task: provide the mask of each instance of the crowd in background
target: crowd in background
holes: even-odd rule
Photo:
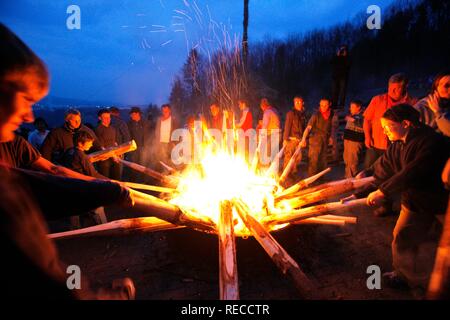
[[[33,105],[47,95],[49,88],[49,73],[44,63],[9,29],[0,24],[0,79],[0,208],[1,248],[5,261],[0,270],[4,275],[4,288],[9,297],[35,297],[53,299],[129,299],[134,297],[134,287],[130,279],[113,282],[111,288],[94,291],[83,283],[82,290],[69,290],[66,284],[67,277],[54,244],[48,237],[47,220],[72,216],[110,205],[133,206],[137,194],[117,181],[124,178],[119,158],[115,157],[99,162],[96,169],[86,158],[86,151],[112,148],[129,139],[136,140],[137,150],[127,155],[128,159],[150,166],[170,166],[171,151],[173,147],[172,134],[179,126],[169,104],[161,106],[161,114],[153,127],[149,124],[138,107],[131,108],[128,123],[121,119],[116,108],[98,110],[98,124],[92,129],[83,123],[80,110],[68,109],[62,125],[49,131],[42,119],[34,120]],[[401,210],[393,232],[392,253],[394,271],[382,275],[391,286],[405,285],[412,289],[427,287],[433,265],[440,232],[435,232],[435,238],[429,237],[437,221],[436,216],[445,213],[449,195],[442,182],[448,187],[450,119],[449,107],[450,93],[450,73],[436,75],[430,94],[418,101],[407,93],[408,78],[403,74],[394,74],[389,78],[387,92],[373,97],[365,110],[361,102],[351,101],[344,132],[344,157],[347,177],[373,175],[375,182],[366,191],[367,205],[384,208],[396,195],[401,195]],[[278,150],[277,144],[281,144],[286,150],[285,158],[299,147],[308,149],[308,174],[315,174],[327,165],[326,149],[337,145],[338,110],[330,98],[323,97],[309,119],[305,114],[304,102],[301,96],[296,96],[283,127],[276,109],[267,98],[262,98],[259,105],[263,115],[255,129],[261,131],[260,142],[266,140],[266,150]],[[236,122],[229,109],[216,103],[210,104],[210,115],[197,117],[206,127],[221,132],[232,129],[253,130],[253,114],[245,100],[239,100],[239,108],[241,112]],[[30,142],[15,133],[22,123],[36,123],[36,130],[29,136]],[[449,269],[448,246],[443,246],[444,266]],[[366,152],[364,170],[360,171],[361,151],[365,146]],[[448,285],[450,281],[446,272],[440,282]],[[93,212],[101,223],[104,217],[101,212]],[[189,127],[196,117],[189,116]],[[268,152],[272,159],[276,154]]]

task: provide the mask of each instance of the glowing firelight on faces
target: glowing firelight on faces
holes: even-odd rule
[[[276,180],[263,174],[257,174],[252,171],[244,158],[238,155],[233,155],[223,151],[216,152],[208,151],[201,161],[201,166],[192,165],[183,173],[178,186],[177,193],[169,202],[187,210],[191,212],[197,212],[203,215],[209,216],[214,222],[218,223],[220,216],[220,202],[226,200],[231,200],[238,198],[248,205],[250,214],[258,220],[268,216],[267,208],[267,203],[273,203],[274,195],[274,190],[277,186]],[[233,207],[234,218],[239,222],[234,226],[235,234],[241,236],[250,235],[248,231]],[[272,229],[278,229],[285,225],[279,225]]]

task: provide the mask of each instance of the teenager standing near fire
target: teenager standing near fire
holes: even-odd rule
[[[450,141],[427,126],[422,125],[419,121],[419,113],[411,105],[401,104],[388,109],[381,118],[381,126],[391,143],[385,153],[368,169],[358,176],[360,177],[372,172],[376,180],[375,185],[377,190],[368,195],[367,202],[369,206],[380,206],[390,194],[401,193],[401,211],[393,232],[392,253],[394,271],[387,273],[383,275],[388,285],[396,287],[407,286],[423,293],[428,283],[433,264],[439,233],[433,231],[436,221],[435,214],[445,214],[448,198],[448,192],[444,187],[441,181],[441,173],[450,155]]]
[[[319,110],[312,115],[305,130],[304,131],[302,139],[300,143],[302,148],[307,147],[307,140],[309,136],[308,165],[308,175],[312,176],[325,169],[327,165],[327,146],[333,144],[333,137],[337,136],[335,135],[338,125],[338,118],[337,113],[331,110],[331,102],[329,98],[321,98],[319,105]]]

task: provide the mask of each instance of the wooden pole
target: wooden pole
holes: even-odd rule
[[[347,179],[337,182],[332,186],[299,196],[292,198],[279,201],[278,204],[280,205],[284,204],[294,209],[310,204],[325,200],[353,191],[371,183],[375,180],[373,177],[368,177],[361,179]]]
[[[234,231],[232,205],[230,201],[221,201],[221,210],[220,221],[218,225],[219,251],[219,276],[220,298],[222,300],[239,300],[239,291],[237,267],[236,256],[236,251]]]
[[[141,165],[128,161],[121,159],[120,158],[120,162],[126,166],[136,171],[140,172],[156,179],[160,181],[170,187],[176,188],[178,184],[178,179],[172,176],[167,176],[160,173],[156,171]]]
[[[175,173],[176,171],[176,170],[168,165],[162,161],[160,161],[160,164],[167,170],[172,173]]]
[[[256,171],[258,167],[260,153],[261,147],[261,139],[258,143],[257,147],[254,153],[250,168],[251,172],[256,172]]]
[[[237,198],[234,202],[235,207],[240,217],[250,232],[260,244],[283,274],[287,274],[292,279],[302,298],[312,297],[315,295],[316,289],[311,281],[303,272],[298,265],[292,258],[270,234],[260,223],[249,214],[248,209],[245,203],[238,199]]]
[[[163,187],[156,186],[143,184],[136,183],[130,182],[121,182],[121,184],[123,184],[128,187],[133,189],[142,190],[152,191],[166,193],[172,193],[176,191],[176,189]]]
[[[331,171],[331,168],[327,168],[317,174],[302,180],[288,188],[279,193],[276,198],[278,200],[283,198],[288,197],[298,191],[307,187],[321,177],[327,173]]]
[[[360,179],[352,178],[335,181],[330,182],[319,185],[309,188],[300,190],[294,194],[290,194],[289,197],[293,198],[294,197],[299,197],[316,192],[317,191],[332,188],[341,188],[343,184],[344,186],[346,183],[347,185],[350,180],[354,184],[354,188],[357,189],[367,185],[373,182],[375,178],[371,177],[368,177]]]
[[[287,177],[293,168],[296,163],[297,163],[297,159],[301,153],[302,148],[301,147],[301,143],[299,142],[294,153],[290,159],[288,163],[284,169],[280,177],[279,182],[280,184],[284,182],[284,181]]]
[[[357,218],[355,217],[342,216],[334,215],[323,215],[321,216],[307,219],[294,222],[292,223],[295,224],[323,224],[339,226],[344,226],[348,224],[356,224],[357,222]]]
[[[342,220],[336,220],[317,218],[310,218],[308,219],[299,221],[294,223],[295,224],[297,225],[314,224],[329,225],[338,226],[342,227],[346,225],[346,222]]]
[[[273,175],[277,176],[280,160],[284,152],[285,147],[283,146],[281,150],[277,153],[276,157],[275,157],[265,175],[271,177],[269,176]]]
[[[337,220],[343,221],[347,224],[356,224],[357,222],[357,217],[346,216],[332,215],[324,215],[319,217],[322,219]]]
[[[249,13],[249,0],[244,0],[244,7],[243,28],[242,48],[243,54],[243,60],[244,68],[245,72],[249,72],[247,71],[248,61],[248,33]]]
[[[129,141],[118,146],[112,147],[92,153],[88,155],[88,158],[91,163],[108,159],[115,156],[119,156],[125,153],[136,150],[137,146],[134,140]]]
[[[128,210],[140,216],[153,216],[177,225],[182,225],[208,232],[214,232],[216,227],[214,222],[210,218],[197,213],[195,214],[183,211],[178,207],[165,201],[147,194],[130,189],[133,196],[134,205]]]
[[[153,232],[181,228],[184,226],[178,226],[154,217],[143,217],[141,218],[123,219],[110,222],[95,226],[75,230],[50,234],[47,236],[52,239],[67,239],[77,237],[106,236],[111,236],[127,234],[137,232]]]
[[[343,212],[345,212],[349,210],[367,206],[366,202],[366,198],[362,198],[364,199],[360,199],[349,201],[344,203],[338,202],[333,202],[309,207],[296,210],[287,211],[283,212],[275,212],[263,220],[263,223],[268,224],[277,224],[292,223],[298,221],[320,216]]]

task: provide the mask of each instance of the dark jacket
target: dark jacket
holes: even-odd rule
[[[377,160],[368,171],[373,172],[378,188],[387,196],[397,193],[401,193],[402,204],[412,211],[430,214],[441,214],[445,213],[448,197],[448,192],[444,188],[441,179],[441,174],[446,162],[450,156],[450,140],[436,132],[428,126],[410,130],[405,143],[398,141],[391,144],[388,148],[384,155]]]
[[[13,298],[46,300],[51,299],[96,299],[96,294],[90,290],[83,274],[81,290],[68,290],[66,283],[67,278],[66,267],[59,259],[56,248],[52,240],[47,237],[48,231],[44,218],[51,219],[60,218],[89,211],[104,205],[129,203],[129,192],[116,183],[103,181],[99,182],[89,182],[19,169],[13,169],[0,164],[0,249],[4,263],[0,264],[0,273],[5,275],[2,279],[2,288],[3,296]]]
[[[283,140],[288,140],[291,136],[301,140],[304,131],[306,127],[306,116],[304,112],[293,109],[288,112],[286,116],[285,125],[284,129]]]
[[[149,140],[149,136],[150,132],[149,123],[145,120],[141,120],[137,122],[132,120],[128,121],[128,126],[131,137],[136,143],[138,150],[141,148],[141,151],[145,146],[146,142]]]
[[[117,140],[118,144],[123,144],[123,143],[131,141],[131,138],[127,123],[122,119],[119,117],[111,115],[111,124],[117,131]]]
[[[43,157],[50,161],[57,163],[61,163],[64,152],[73,147],[74,147],[73,140],[73,136],[76,132],[81,131],[85,131],[89,133],[94,138],[94,142],[93,146],[92,151],[97,151],[101,149],[97,138],[95,134],[91,129],[84,125],[81,125],[78,129],[74,130],[70,129],[66,124],[61,127],[53,129],[47,136],[43,143],[40,151]]]
[[[81,149],[80,151],[77,147],[73,147],[65,152],[63,157],[62,164],[66,167],[72,170],[88,176],[91,176],[100,179],[109,179],[97,172],[93,165],[90,161],[86,154]]]
[[[312,126],[311,132],[309,136],[309,140],[318,140],[320,139],[326,142],[331,137],[335,137],[338,126],[338,117],[337,113],[332,110],[331,109],[329,117],[326,121],[325,119],[320,111],[315,112],[311,117],[308,122],[308,126]]]
[[[111,125],[107,127],[100,123],[99,124],[95,129],[95,133],[97,137],[99,143],[101,147],[106,148],[113,147],[118,145],[117,140],[117,130],[112,126]]]

